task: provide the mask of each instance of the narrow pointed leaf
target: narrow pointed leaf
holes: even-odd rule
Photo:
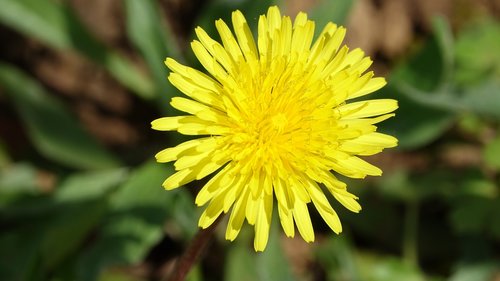
[[[34,80],[13,66],[0,63],[0,86],[12,101],[21,116],[27,132],[34,145],[41,154],[50,159],[75,168],[86,169],[96,169],[116,166],[118,161],[85,131],[63,103],[48,93]]]
[[[0,22],[10,27],[27,36],[35,38],[48,45],[60,49],[72,49],[81,53],[96,62],[103,65],[115,79],[140,96],[144,98],[152,98],[154,94],[152,84],[147,77],[140,73],[134,65],[116,52],[107,48],[99,42],[87,31],[67,5],[58,1],[22,0],[0,0]]]

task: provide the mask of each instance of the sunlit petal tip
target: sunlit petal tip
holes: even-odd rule
[[[166,58],[165,58],[164,63],[168,68],[169,66],[169,64],[174,60],[172,58],[168,57]]]
[[[233,241],[236,239],[239,233],[239,229],[238,231],[231,229],[227,228],[229,229],[226,230],[225,239],[232,242]]]
[[[254,239],[254,248],[256,252],[261,252],[265,249],[268,242],[268,234],[261,236],[256,235]]]
[[[232,18],[234,24],[235,20],[237,22],[246,22],[246,20],[242,12],[238,9],[232,12]],[[233,28],[237,28],[236,26]]]
[[[380,82],[378,83],[382,86],[379,88],[381,88],[387,84],[387,79],[386,81],[385,77],[377,77],[375,78],[379,79]]]
[[[307,236],[308,235],[303,235],[302,238],[305,242],[309,243],[313,243],[315,240],[315,238],[314,233],[313,235]]]
[[[338,224],[340,225],[336,228],[331,230],[335,231],[333,232],[336,233],[338,235],[342,233],[343,229],[341,224]]]
[[[198,227],[202,228],[200,229],[205,229],[209,227],[211,225],[209,224],[208,224],[204,221],[203,221],[200,219],[198,223]]]
[[[174,183],[175,182],[169,181],[168,179],[164,181],[162,185],[166,190],[171,190],[175,189],[179,187],[179,185]]]
[[[280,10],[279,9],[277,5],[273,5],[268,8],[268,15],[271,14],[272,14],[279,17],[280,16],[281,16]]]
[[[179,128],[180,124],[181,121],[187,117],[185,116],[176,116],[172,117],[163,117],[155,120],[151,122],[151,125],[152,129],[162,131],[167,131],[176,130]]]
[[[194,175],[192,171],[188,169],[184,169],[173,174],[164,181],[162,185],[167,190],[171,190],[179,187],[194,180]]]
[[[161,151],[157,153],[156,152],[155,157],[156,161],[160,163],[164,163],[172,161],[176,160],[175,159],[171,159],[168,157],[164,156],[164,151]]]

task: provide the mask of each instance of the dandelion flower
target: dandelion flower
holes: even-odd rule
[[[315,24],[303,13],[299,13],[292,22],[290,17],[282,16],[276,6],[268,8],[267,15],[261,15],[258,21],[258,35],[256,43],[244,16],[239,10],[232,13],[233,33],[222,19],[215,22],[222,44],[213,39],[200,27],[195,28],[197,39],[190,43],[194,53],[209,75],[183,65],[170,58],[164,61],[171,71],[168,80],[187,97],[173,97],[170,105],[188,115],[160,118],[152,122],[152,128],[161,131],[177,131],[182,134],[200,137],[160,151],[156,156],[158,162],[174,162],[176,171],[163,184],[167,191],[214,174],[197,195],[195,202],[198,206],[207,205],[199,220],[199,227],[207,228],[223,213],[230,213],[225,237],[232,241],[237,237],[245,220],[255,228],[254,249],[262,252],[267,244],[274,203],[284,232],[289,237],[294,237],[296,228],[305,241],[312,242],[315,237],[308,208],[310,202],[330,228],[337,234],[343,230],[339,218],[327,197],[333,197],[350,211],[359,212],[361,208],[355,195],[348,192],[346,184],[337,178],[338,174],[353,178],[381,175],[381,170],[358,157],[376,154],[384,149],[397,146],[397,138],[377,132],[375,124],[393,116],[398,103],[390,98],[361,101],[349,101],[378,90],[386,84],[384,78],[375,78],[373,72],[366,72],[372,61],[359,49],[350,50],[342,43],[346,30],[329,22],[313,44]]]

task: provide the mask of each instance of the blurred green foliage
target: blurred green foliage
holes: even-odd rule
[[[495,280],[500,276],[500,194],[499,190],[500,148],[499,126],[500,114],[500,22],[487,18],[469,23],[453,34],[447,21],[436,17],[431,35],[417,44],[413,51],[397,62],[389,77],[389,85],[375,95],[396,98],[400,105],[397,116],[385,122],[380,129],[399,138],[400,146],[391,156],[397,165],[389,166],[383,178],[364,182],[351,181],[351,188],[360,196],[364,210],[361,214],[353,214],[338,208],[346,232],[339,236],[333,235],[318,221],[319,241],[309,246],[309,256],[291,257],[295,247],[282,244],[282,234],[275,216],[268,249],[263,253],[255,254],[249,245],[253,234],[246,228],[234,243],[225,242],[218,234],[220,256],[207,255],[206,260],[217,259],[221,268],[196,267],[190,275],[189,280],[353,280],[383,281],[428,280],[468,281]],[[144,280],[136,274],[128,274],[126,269],[146,263],[163,262],[179,253],[179,248],[196,232],[199,213],[187,188],[166,192],[161,187],[162,181],[173,172],[171,167],[151,162],[153,150],[132,159],[103,146],[86,131],[66,103],[22,68],[7,62],[0,62],[0,90],[11,107],[15,110],[33,149],[15,153],[0,142],[0,280]],[[166,70],[162,63],[167,55],[196,66],[190,51],[182,50],[161,12],[159,2],[151,0],[127,0],[123,2],[127,38],[148,67],[145,73],[118,51],[104,45],[91,35],[65,1],[33,0],[0,0],[0,24],[56,50],[75,52],[98,64],[139,99],[156,106],[158,116],[171,113],[165,104],[177,92],[166,80]],[[232,10],[240,9],[253,21],[272,4],[284,5],[281,1],[213,0],[202,9],[194,24],[203,26],[211,34],[215,34],[213,21],[220,17],[228,19]],[[322,1],[309,12],[319,28],[329,21],[344,23],[354,1]],[[462,147],[474,147],[473,164],[458,168],[443,160],[443,151],[455,151],[457,156],[463,155]],[[49,171],[59,179],[52,190],[45,190],[40,171]],[[416,168],[409,164],[414,158],[426,160],[424,167]],[[308,260],[308,268],[297,269],[302,260]],[[174,143],[175,137],[163,140],[165,147]],[[152,258],[156,249],[161,250],[162,258]],[[173,240],[164,248],[165,239]]]

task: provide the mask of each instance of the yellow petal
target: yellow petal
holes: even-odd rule
[[[272,195],[267,194],[263,194],[263,198],[260,201],[258,215],[255,227],[254,247],[256,251],[263,251],[267,244],[268,240],[272,214],[272,207],[273,199]]]
[[[245,18],[241,12],[238,10],[232,13],[232,21],[234,30],[240,47],[244,55],[246,60],[255,60],[257,57],[257,51],[254,39],[251,31],[247,23]]]
[[[200,227],[204,229],[210,226],[220,215],[223,211],[223,202],[225,194],[225,190],[221,190],[218,195],[214,197],[208,206],[204,211],[200,217],[198,224],[199,226]]]
[[[245,187],[245,179],[243,176],[239,175],[232,179],[232,182],[228,183],[227,186],[231,186],[228,188],[228,192],[224,200],[224,211],[226,214],[240,195]],[[224,179],[220,182],[224,183]]]
[[[379,176],[383,173],[379,168],[355,156],[351,156],[346,153],[339,151],[335,151],[336,154],[330,153],[329,157],[335,161],[331,163],[333,169],[337,172],[346,176],[354,178],[363,178],[367,175],[375,176]]]
[[[296,17],[294,21],[293,30],[292,40],[291,45],[291,54],[297,53],[302,57],[298,59],[302,61],[305,57],[301,55],[307,55],[313,39],[314,35],[314,26],[315,28],[314,22],[307,20],[307,14],[300,12]]]
[[[194,166],[203,165],[209,162],[210,162],[210,157],[213,152],[214,151],[209,151],[205,152],[192,155],[188,155],[181,157],[176,161],[174,165],[176,169],[177,170],[181,170],[189,168]]]
[[[344,60],[348,53],[349,49],[347,46],[343,46],[337,53],[333,59],[326,65],[322,73],[324,76],[328,76],[333,77],[333,75],[337,74],[340,70],[343,70],[339,67]],[[334,85],[333,83],[330,84]],[[336,87],[335,90],[337,90]]]
[[[289,209],[288,207],[278,204],[278,212],[281,224],[284,231],[287,237],[294,237],[295,231],[294,226],[292,209]]]
[[[272,33],[275,29],[280,29],[281,27],[281,15],[279,10],[277,6],[273,6],[268,9],[267,16],[269,28],[269,29]]]
[[[309,62],[311,63],[315,63],[319,55],[322,51],[326,43],[330,41],[331,36],[334,34],[337,29],[337,25],[331,22],[328,22],[321,32],[316,41],[313,45],[311,49],[311,54],[309,58]]]
[[[213,198],[219,189],[224,189],[228,187],[234,183],[235,185],[241,185],[241,182],[238,182],[232,171],[233,165],[229,164],[225,167],[207,182],[203,187],[198,193],[195,200],[195,205],[201,206],[205,204]],[[239,186],[235,186],[236,189]]]
[[[283,229],[288,237],[294,237],[295,232],[293,218],[293,210],[295,202],[295,197],[294,193],[290,189],[291,187],[286,186],[284,180],[278,178],[274,180],[274,189],[276,197],[278,204],[278,208],[280,220]]]
[[[195,40],[191,42],[191,47],[195,55],[200,62],[207,71],[215,78],[222,83],[228,75],[225,69],[221,65],[208,51],[201,42]]]
[[[245,215],[247,220],[250,225],[255,225],[259,209],[258,208],[259,200],[260,202],[259,198],[255,198],[250,194],[247,199],[246,206]]]
[[[376,100],[372,100],[356,102],[347,104],[342,106],[338,108],[340,112],[344,119],[350,119],[370,117],[384,114],[389,113],[393,111],[398,108],[397,100],[387,99],[378,99]]]
[[[195,175],[193,174],[191,170],[182,170],[175,173],[168,178],[163,182],[163,187],[167,190],[171,190],[179,187],[194,180],[195,179]]]
[[[339,27],[337,28],[336,28],[334,33],[330,37],[326,37],[327,40],[323,49],[320,54],[322,58],[326,60],[330,60],[337,52],[345,36],[346,30],[344,27]],[[347,58],[343,61],[343,65],[344,64],[348,63]],[[343,66],[340,67],[343,68]]]
[[[214,107],[219,109],[224,110],[224,107],[220,98],[214,91],[206,89],[195,84],[192,80],[182,76],[177,73],[171,73],[168,77],[168,79],[172,85],[173,85],[183,93],[197,101]]]
[[[225,236],[227,240],[233,241],[238,235],[240,231],[245,218],[245,212],[246,208],[247,200],[249,196],[249,192],[246,190],[236,202],[231,213],[227,227]]]
[[[300,181],[299,181],[297,177],[291,174],[288,180],[288,185],[293,191],[297,198],[306,203],[310,203],[310,197],[305,188],[304,184]]]
[[[262,60],[266,59],[266,57],[271,56],[270,52],[272,48],[269,48],[270,44],[270,35],[268,30],[268,26],[267,19],[264,15],[259,16],[258,27],[258,48],[261,61]]]
[[[196,113],[201,111],[203,110],[207,110],[209,107],[198,102],[188,99],[180,97],[173,97],[170,103],[173,107],[181,111],[195,115],[196,115]]]
[[[155,156],[158,162],[163,163],[173,161],[177,159],[184,153],[193,148],[199,146],[202,152],[213,148],[216,143],[216,137],[211,137],[209,138],[203,138],[191,140],[182,143],[174,147],[168,148],[158,152]]]
[[[359,48],[357,48],[348,53],[345,59],[341,65],[341,69],[342,68],[349,66],[352,66],[362,60],[364,56],[364,52]]]
[[[207,75],[200,71],[190,67],[185,66],[170,58],[165,59],[165,64],[173,71],[184,79],[185,79],[195,87],[211,92],[216,93],[221,93],[222,89],[219,83]]]
[[[230,54],[234,61],[240,61],[243,59],[243,55],[239,46],[237,42],[229,28],[223,20],[220,19],[216,21],[216,27],[219,33],[225,49]]]
[[[341,232],[342,228],[340,220],[336,212],[334,211],[323,192],[317,184],[311,181],[308,190],[309,191],[314,205],[318,211],[320,215],[331,229],[337,234]]]
[[[189,120],[190,116],[175,116],[173,117],[165,117],[159,118],[151,122],[151,125],[153,129],[161,131],[167,131],[176,130],[181,126],[183,121]]]
[[[357,213],[362,209],[358,202],[356,201],[355,196],[353,199],[353,195],[341,192],[334,192],[333,195],[335,198],[337,200],[345,207],[349,210],[353,212]]]
[[[374,92],[378,90],[387,84],[385,78],[381,77],[375,77],[377,78],[373,78],[369,81],[359,90],[355,92],[350,94],[348,98],[350,99],[355,98]]]
[[[307,242],[313,242],[315,238],[314,232],[311,221],[308,209],[306,204],[300,200],[296,200],[293,211],[293,216],[299,232],[303,239]]]
[[[194,167],[195,179],[199,180],[211,174],[220,168],[229,161],[229,159],[225,159],[222,161],[218,162],[208,161],[201,165]]]
[[[397,145],[398,141],[397,139],[389,135],[384,134],[376,132],[366,134],[354,139],[343,142],[339,148],[343,150],[347,149],[349,151],[363,151],[363,149],[380,148],[380,149],[394,147]]]
[[[178,132],[182,134],[189,135],[224,135],[232,131],[231,129],[225,126],[219,126],[212,122],[204,120],[194,116],[188,116],[180,120],[178,128]]]

